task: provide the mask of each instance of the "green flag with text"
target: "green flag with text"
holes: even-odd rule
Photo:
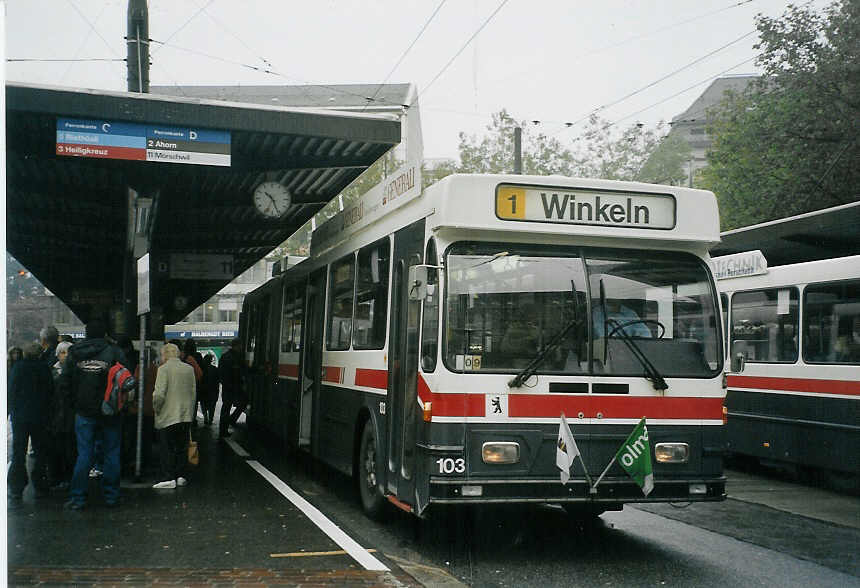
[[[649,494],[653,488],[653,479],[650,444],[648,438],[648,434],[644,416],[615,455],[617,460],[625,470],[642,489],[645,496]]]

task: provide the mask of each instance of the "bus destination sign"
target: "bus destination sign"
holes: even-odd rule
[[[56,132],[56,154],[64,156],[132,160],[199,165],[231,166],[231,134],[227,131],[97,120],[87,120],[58,118]]]
[[[581,189],[569,189],[500,185],[496,192],[496,216],[502,220],[573,224],[655,229],[672,229],[675,225],[675,198],[668,194],[629,192],[615,192]]]

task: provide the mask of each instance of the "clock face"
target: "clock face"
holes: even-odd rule
[[[270,181],[262,183],[255,189],[254,196],[254,203],[258,211],[265,216],[272,218],[277,218],[283,216],[287,211],[291,204],[291,197],[289,192],[286,187],[277,182]]]

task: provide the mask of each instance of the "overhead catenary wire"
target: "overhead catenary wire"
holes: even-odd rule
[[[88,41],[88,37],[84,37],[76,49],[73,58],[78,58],[81,52]],[[74,63],[69,63],[60,77],[58,82],[63,83],[68,75],[72,69]],[[98,22],[101,18],[105,11],[107,7],[107,1],[102,6],[102,7],[98,15],[95,17],[94,22]]]
[[[269,68],[274,68],[273,64],[267,59],[259,54],[247,43],[233,31],[217,18],[207,9],[208,5],[202,9],[205,15],[223,30],[229,34],[247,49],[250,53],[255,54],[257,58]]]
[[[97,35],[114,55],[119,55],[115,49],[96,28],[94,25],[72,0],[67,0],[68,3],[88,25],[91,31]]]
[[[756,59],[755,55],[733,66],[681,90],[661,100],[616,120],[609,125],[613,126],[623,121],[636,116],[644,112],[662,104],[688,91],[706,83],[712,81],[729,72]],[[705,109],[702,109],[696,113],[704,113]]]
[[[209,0],[205,5],[200,8],[178,28],[165,39],[164,44],[168,43],[170,41],[180,32],[193,21],[196,17],[207,9],[215,0]],[[150,55],[152,55],[157,51],[155,50],[150,52]]]
[[[340,94],[347,95],[365,100],[369,100],[369,97],[359,93],[350,91],[339,87],[323,84],[315,84],[306,80],[284,74],[267,67],[263,67],[245,63],[210,54],[196,50],[149,38],[149,42],[192,54],[253,70],[269,75],[300,83],[306,85],[313,85],[329,89]]]
[[[508,0],[502,0],[498,7],[496,8],[460,48],[426,86],[416,96],[411,103],[404,106],[410,107],[417,102],[421,95],[425,93],[453,63],[459,56],[471,43],[477,36],[489,23],[503,7],[507,4]]]
[[[656,34],[662,32],[700,20],[731,9],[739,7],[754,1],[755,0],[742,0],[712,11],[708,12],[683,20],[668,24],[662,27],[628,37],[620,41],[590,50],[584,53],[570,59],[568,63],[576,63],[587,57],[623,46],[633,41],[646,38]],[[508,80],[514,77],[520,76],[524,72],[520,71],[511,75],[507,75],[500,79],[489,83],[492,84]]]
[[[596,113],[618,104],[654,86],[748,37],[757,31],[750,31],[738,38],[722,46],[641,88],[630,93],[625,96],[614,101],[591,110],[587,113],[572,121],[553,120],[531,117],[526,117],[543,124],[558,124],[563,126],[551,136],[557,135],[562,131],[582,123]],[[431,110],[450,112],[467,116],[476,116],[485,117],[496,113],[459,111],[461,110],[424,107]],[[706,81],[713,79],[755,59],[751,57],[714,76],[709,77]],[[708,15],[751,2],[753,0],[746,0],[707,14]],[[661,101],[625,117],[626,119],[663,103]],[[691,19],[670,25],[664,29],[696,20],[707,15],[701,15]],[[664,100],[667,100],[706,82],[700,82]],[[633,39],[660,31],[660,29],[642,35],[628,39]],[[603,50],[599,49],[594,52]]]
[[[758,32],[753,30],[721,46],[657,79],[631,92],[620,98],[591,110],[571,123],[565,123],[565,127],[556,132],[554,136],[581,123],[600,112],[618,104],[664,81],[718,53],[748,37]]]
[[[390,78],[423,34],[429,25],[446,2],[448,0],[442,0],[440,2],[421,28],[416,36],[400,57],[384,79],[378,86],[375,92],[369,99],[368,104],[373,101]],[[362,110],[363,112],[367,105]]]
[[[7,58],[6,62],[122,62],[126,61],[126,58]]]

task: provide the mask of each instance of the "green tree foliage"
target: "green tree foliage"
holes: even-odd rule
[[[678,134],[671,132],[651,148],[649,156],[637,174],[637,179],[643,182],[650,183],[676,185],[686,185],[688,178],[685,166],[691,157],[691,148],[685,139]]]
[[[760,35],[758,64],[764,69],[764,76],[742,93],[729,94],[713,113],[708,132],[714,139],[702,177],[703,184],[718,195],[723,228],[735,228],[857,200],[860,181],[860,150],[857,139],[860,123],[860,1],[847,0],[834,3],[818,14],[809,6],[800,7],[790,6],[780,18],[757,17],[757,25]]]
[[[460,162],[450,172],[473,173],[510,173],[513,168],[513,146],[514,128],[520,126],[523,130],[522,148],[523,173],[541,175],[556,174],[570,176],[663,183],[678,183],[684,179],[682,164],[689,158],[689,145],[673,136],[665,137],[665,128],[662,124],[653,129],[647,129],[638,123],[623,129],[616,129],[613,124],[595,115],[590,118],[585,128],[574,140],[570,149],[554,137],[536,132],[523,121],[517,122],[504,110],[493,115],[486,134],[479,138],[461,133],[459,146]]]

